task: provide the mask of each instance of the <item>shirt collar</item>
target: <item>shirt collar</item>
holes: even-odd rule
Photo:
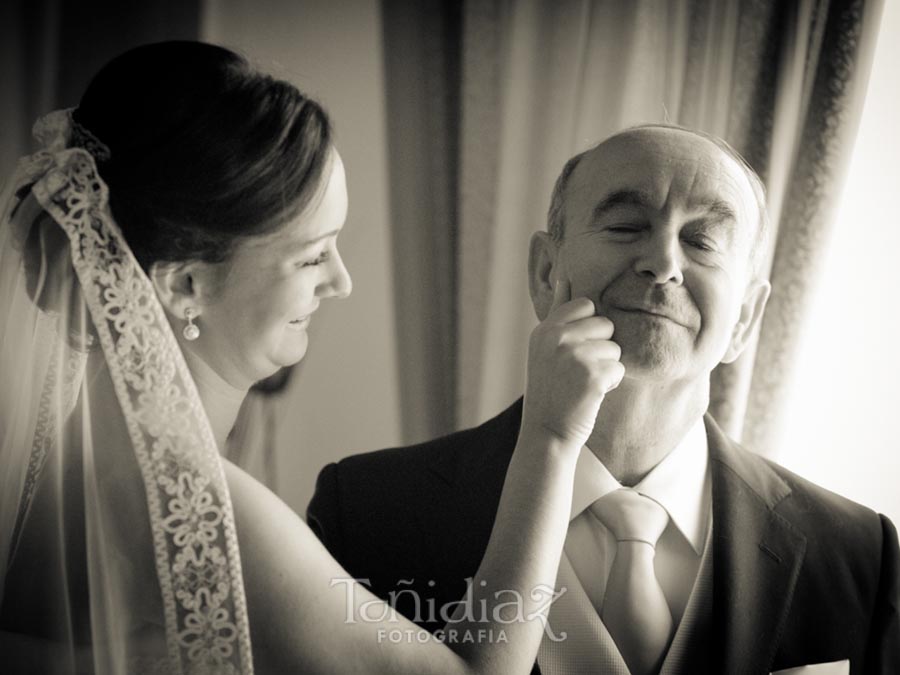
[[[659,502],[668,512],[670,519],[699,555],[702,551],[707,530],[711,501],[711,485],[708,475],[708,447],[705,426],[701,417],[691,428],[678,445],[634,487],[636,491]],[[577,460],[570,517],[572,521],[595,501],[622,486],[588,447],[584,445]]]

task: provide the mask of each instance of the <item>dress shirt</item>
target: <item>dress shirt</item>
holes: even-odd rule
[[[667,600],[676,626],[680,622],[696,579],[711,518],[711,483],[708,467],[708,447],[704,422],[700,417],[676,447],[633,488],[663,506],[669,515],[669,523],[658,541],[654,563],[656,574]],[[615,537],[596,517],[588,507],[595,501],[612,491],[623,487],[586,445],[581,451],[577,462],[569,527],[565,545],[565,551],[578,578],[596,610],[600,615],[608,578],[617,547]]]

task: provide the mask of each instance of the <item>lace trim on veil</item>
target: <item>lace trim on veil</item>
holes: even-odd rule
[[[23,160],[26,176],[39,177],[31,190],[44,209],[61,225],[70,240],[72,260],[114,384],[146,490],[159,583],[163,601],[170,667],[177,673],[253,673],[245,598],[232,508],[218,449],[193,381],[152,285],[137,263],[115,223],[108,206],[108,188],[98,174],[93,156],[83,148],[69,146],[71,128],[70,111],[56,111],[39,120],[34,133],[46,149]]]

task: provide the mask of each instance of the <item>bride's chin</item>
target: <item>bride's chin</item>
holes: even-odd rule
[[[257,372],[257,377],[255,381],[257,383],[269,381],[271,377],[276,382],[280,374],[287,369],[297,365],[302,361],[306,354],[306,344],[304,343],[302,351],[298,352],[295,348],[291,354],[284,353],[284,350],[274,358],[269,358],[269,367],[263,372]]]
[[[294,344],[289,345],[289,348],[285,349],[284,357],[281,363],[282,367],[295,365],[305,358],[308,348],[308,337],[304,331],[302,335],[293,335],[294,340]]]

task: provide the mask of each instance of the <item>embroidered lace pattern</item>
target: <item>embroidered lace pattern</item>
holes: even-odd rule
[[[73,264],[100,341],[142,475],[149,509],[157,571],[164,607],[170,671],[190,675],[252,673],[249,632],[233,513],[219,454],[196,388],[152,285],[135,260],[109,212],[107,188],[97,172],[93,156],[83,148],[71,147],[69,111],[57,111],[38,121],[34,134],[46,149],[23,160],[25,174],[38,179],[32,189],[39,203],[62,226],[70,241]]]
[[[71,136],[70,145],[73,147],[79,147],[86,150],[99,162],[108,161],[111,157],[111,153],[108,147],[103,142],[98,139],[86,128],[74,120],[71,110],[67,111],[69,119],[71,131]]]

